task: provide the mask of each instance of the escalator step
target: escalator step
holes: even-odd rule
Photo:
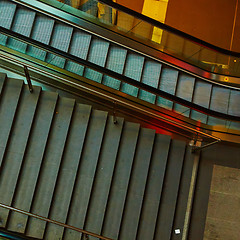
[[[2,0],[4,1],[0,1],[0,26],[5,27],[5,28],[10,29],[13,21],[14,16],[16,9],[16,4],[12,2],[6,1]],[[0,37],[0,43],[3,45],[5,45],[7,40],[7,36],[1,34]]]
[[[194,103],[204,107],[207,108],[209,107],[210,96],[211,94],[212,84],[199,80],[197,80],[195,84],[195,89],[194,93],[193,100]],[[200,121],[203,123],[206,123],[207,119],[207,115],[201,113],[196,111],[192,111],[191,116],[191,118],[195,120]]]
[[[116,46],[111,46],[109,52],[109,54],[107,60],[106,68],[118,73],[121,74],[123,73],[125,63],[127,54],[127,50],[123,48]],[[105,75],[103,79],[103,84],[107,86],[111,87],[118,90],[120,89],[120,81],[111,77]]]
[[[15,14],[15,16],[13,24],[11,28],[11,30],[18,33],[28,37],[30,36],[32,29],[36,13],[27,9],[23,8],[18,8]],[[13,38],[9,38],[7,45],[8,46],[13,49],[14,49],[23,53],[25,53],[27,46],[27,44],[14,39]]]
[[[140,81],[143,69],[144,61],[144,57],[134,53],[129,53],[127,56],[126,64],[125,68],[124,75],[137,81]],[[138,94],[138,88],[137,88],[126,83],[122,83],[121,90],[121,91],[125,93],[136,97]]]
[[[162,70],[161,78],[160,81],[160,85],[159,89],[168,93],[175,95],[177,81],[179,72],[176,70],[166,67],[165,66]],[[166,108],[170,110],[172,110],[173,104],[173,102],[163,98],[159,97],[158,97],[157,101],[157,105],[161,107]]]
[[[54,27],[54,31],[51,40],[50,45],[65,52],[67,52],[68,51],[72,35],[73,29],[73,28],[65,24],[56,23]],[[47,53],[47,60],[45,60],[49,63],[59,67],[64,68],[65,63],[65,59],[52,54]]]
[[[69,53],[82,59],[86,60],[89,50],[91,40],[92,36],[91,35],[79,30],[73,33],[73,35],[70,46]],[[67,70],[77,74],[81,76],[83,75],[84,67],[81,65],[74,62],[68,61],[67,60],[66,69]]]
[[[195,78],[185,74],[180,74],[177,85],[176,96],[177,96],[190,102],[192,101],[192,95],[194,90]],[[188,117],[190,113],[190,109],[181,105],[175,103],[174,110],[175,111]]]
[[[96,64],[100,66],[104,67],[106,62],[109,46],[109,42],[99,39],[95,38],[93,39],[92,39],[88,57],[88,61]],[[84,76],[87,78],[100,83],[102,82],[102,74],[98,72],[91,69],[86,69]]]
[[[219,112],[226,113],[228,112],[228,105],[229,101],[230,89],[218,86],[213,86],[211,99],[210,108],[211,109]]]
[[[51,19],[47,17],[41,15],[37,15],[34,24],[31,38],[45,44],[49,44],[53,29],[54,25],[54,20]],[[27,52],[29,55],[44,61],[46,56],[46,54],[47,52],[38,48],[31,46],[29,46]]]
[[[228,114],[238,116],[240,116],[240,92],[237,90],[231,90],[230,94],[229,105]]]
[[[149,60],[148,59],[145,63],[143,73],[142,79],[142,83],[151,86],[155,88],[158,88],[159,81],[161,70],[162,65],[159,63]],[[139,97],[141,99],[154,104],[155,102],[156,97],[155,95],[150,93],[143,90],[140,90]]]

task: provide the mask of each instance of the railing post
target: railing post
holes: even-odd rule
[[[29,89],[30,93],[33,93],[33,88],[30,77],[27,66],[24,66],[24,70],[25,74]]]

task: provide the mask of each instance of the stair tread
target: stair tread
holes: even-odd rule
[[[34,93],[30,93],[28,87],[24,85],[18,109],[15,115],[15,120],[11,132],[10,138],[8,142],[7,147],[5,151],[4,156],[0,177],[0,188],[1,202],[8,205],[11,205],[12,200],[22,163],[26,149],[27,144],[37,105],[41,89],[38,87],[34,87]],[[0,213],[1,223],[2,227],[5,227],[8,216],[9,211],[6,209],[0,209]]]
[[[113,175],[114,167],[115,166],[120,142],[123,125],[123,118],[117,118],[117,124],[114,124],[112,116],[108,120],[107,127],[102,148],[101,154],[98,165],[96,175],[94,181],[94,187],[92,192],[87,215],[86,220],[84,225],[84,229],[101,235],[101,229],[103,222],[106,209],[107,201]]]
[[[25,156],[24,164],[22,168],[21,177],[19,178],[13,205],[15,207],[26,211],[30,211],[31,204],[33,197],[43,157],[53,117],[55,113],[56,102],[58,97],[57,93],[51,92],[42,92],[39,100],[38,107],[33,126],[32,131]],[[9,230],[24,233],[26,228],[28,217],[20,213],[12,212],[10,216],[8,226]]]
[[[50,134],[48,138],[48,144],[47,148],[45,152],[40,174],[38,178],[38,181],[36,189],[34,193],[34,197],[31,208],[32,212],[41,216],[48,217],[49,212],[58,172],[60,165],[68,131],[71,120],[75,100],[66,98],[59,98],[52,127]],[[26,232],[27,236],[38,238],[43,238],[46,222],[34,218],[30,218],[28,222],[28,227]]]
[[[73,196],[71,206],[69,210],[69,214],[67,223],[74,226],[79,228],[83,228],[85,220],[89,201],[96,169],[99,156],[104,135],[105,128],[107,119],[107,113],[102,111],[94,110],[92,113],[92,115],[87,134],[87,136],[80,162],[78,173],[75,183]],[[66,230],[64,236],[65,239],[70,239],[74,238],[78,239],[81,235],[81,234],[75,231],[70,230]]]
[[[146,189],[144,201],[139,224],[138,229],[137,239],[141,240],[150,239],[154,239],[155,226],[157,219],[157,211],[159,207],[161,198],[164,179],[166,168],[168,158],[168,154],[170,145],[171,137],[163,135],[157,134],[155,140],[153,152]]]
[[[68,212],[70,205],[71,198],[75,179],[76,179],[77,171],[79,165],[87,130],[91,112],[91,107],[87,105],[77,104],[75,110],[72,121],[69,136],[66,144],[66,149],[64,153],[62,166],[58,175],[58,181],[56,186],[52,205],[51,210],[49,217],[54,220],[62,222],[66,222]],[[48,224],[44,235],[44,239],[61,239],[64,231],[63,227],[57,226],[52,224]]]
[[[161,205],[159,209],[157,223],[155,228],[155,232],[154,239],[158,240],[163,238],[164,239],[171,239],[171,232],[173,224],[176,205],[181,174],[182,172],[182,167],[185,154],[185,148],[186,144],[184,142],[176,140],[172,140],[168,161],[163,192],[163,197],[161,200]],[[171,191],[168,190],[171,189]]]
[[[106,212],[104,219],[103,229],[102,230],[102,234],[111,238],[116,239],[119,233],[120,226],[122,214],[124,206],[124,202],[127,195],[127,190],[134,157],[139,131],[139,125],[127,122],[126,122],[124,126],[121,141],[121,145],[119,151],[116,165],[109,195]]]
[[[121,223],[120,234],[119,239],[136,239],[138,225],[144,196],[145,188],[147,180],[148,172],[152,154],[152,149],[154,141],[155,135],[155,131],[151,129],[146,129],[142,128],[139,135],[138,144],[136,151],[132,169],[130,183],[129,181],[128,193],[127,197],[125,201],[124,211]]]
[[[8,79],[5,84],[4,90],[1,96],[0,113],[0,123],[1,121],[0,128],[0,166],[1,166],[4,154],[8,139],[14,119],[15,113],[17,109],[18,102],[20,97],[23,85],[23,81],[21,81],[13,79]]]

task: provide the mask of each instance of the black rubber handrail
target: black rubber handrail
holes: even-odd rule
[[[155,26],[184,38],[204,47],[219,53],[235,57],[239,57],[240,59],[240,53],[238,52],[228,50],[217,46],[200,39],[193,36],[182,31],[165,24],[146,16],[139,13],[126,7],[114,2],[111,0],[99,0],[99,2],[101,2],[117,10],[121,11],[139,19]]]
[[[30,38],[0,26],[0,33],[16,39],[51,53],[55,54],[68,60],[72,61],[89,68],[107,75],[111,77],[134,86],[138,88],[154,94],[179,104],[197,111],[207,115],[232,121],[240,121],[240,117],[220,112],[210,109],[204,107],[188,101],[177,96],[168,93],[161,90],[148,85],[125,76],[95,64],[82,59],[53,47]]]

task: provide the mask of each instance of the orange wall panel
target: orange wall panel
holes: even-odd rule
[[[119,0],[115,1],[119,4],[120,4],[124,6],[140,13],[142,12],[142,11],[144,0]]]
[[[169,25],[185,32],[208,42],[223,48],[229,49],[231,40],[235,12],[236,2],[238,0],[193,0],[169,0],[168,5],[165,23]],[[238,19],[240,22],[240,15]]]

